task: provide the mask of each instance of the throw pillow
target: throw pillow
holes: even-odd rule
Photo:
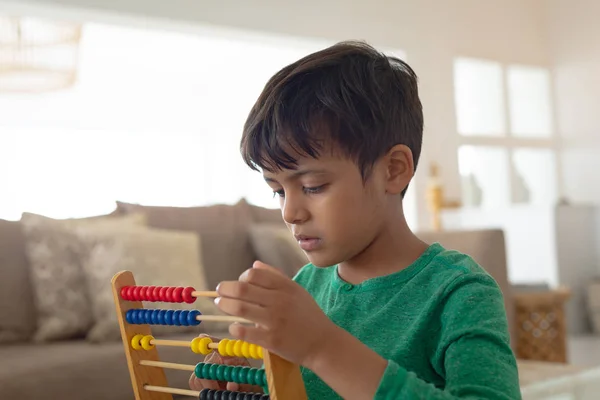
[[[8,221],[0,219],[0,343],[29,340],[35,329],[35,308],[25,249],[25,241],[22,231],[21,224],[17,221]]]
[[[113,276],[118,272],[127,270],[133,273],[137,285],[150,286],[192,286],[198,290],[208,290],[200,254],[198,250],[200,238],[196,233],[192,232],[144,228],[111,234],[93,229],[78,229],[78,237],[82,244],[80,257],[83,267],[92,305],[94,323],[87,336],[90,342],[105,342],[117,340],[121,337],[115,310],[114,298],[110,283]],[[143,305],[147,308],[178,309],[197,309],[204,314],[218,314],[212,298],[198,298],[193,304],[148,302]],[[198,330],[198,326],[183,327],[152,325],[153,334],[162,335],[172,333],[180,333]],[[200,326],[205,328],[212,323],[204,321]]]
[[[309,262],[307,257],[300,247],[287,227],[281,225],[276,223],[260,223],[252,225],[249,232],[252,245],[260,261],[282,270],[287,276],[292,277],[298,272],[298,270]]]
[[[117,232],[145,224],[144,215],[138,214],[117,217],[108,216],[79,219],[58,220],[31,213],[23,213],[21,220],[26,243],[26,252],[29,263],[37,315],[37,327],[33,341],[40,342],[72,338],[85,335],[93,322],[91,309],[81,263],[77,257],[78,243],[75,236],[74,229],[87,226],[112,232]]]

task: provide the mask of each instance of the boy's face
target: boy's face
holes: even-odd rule
[[[301,247],[305,252],[310,262],[319,267],[326,267],[353,259],[373,242],[385,221],[386,205],[389,196],[386,192],[386,174],[382,172],[382,167],[376,164],[366,182],[363,181],[359,168],[352,160],[324,151],[318,159],[307,157],[298,157],[298,169],[272,172],[264,171],[264,178],[279,198],[283,219]]]

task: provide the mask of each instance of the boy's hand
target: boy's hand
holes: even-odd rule
[[[227,382],[203,379],[200,379],[196,377],[195,373],[192,373],[189,379],[189,385],[190,389],[200,391],[205,388],[219,390],[241,391],[246,392],[262,393],[263,389],[258,386],[240,384],[233,382]],[[221,356],[216,350],[205,357],[204,362],[207,363],[222,364],[236,366],[250,366],[249,362],[246,358],[236,357],[231,357]],[[211,338],[214,342],[218,342],[220,339],[212,337]],[[205,333],[198,336],[201,337],[209,337]]]
[[[325,341],[329,341],[336,336],[339,329],[323,312],[307,291],[277,269],[257,261],[252,268],[244,272],[237,281],[222,282],[217,288],[219,296],[215,301],[220,309],[226,313],[253,321],[256,325],[252,326],[235,323],[230,326],[229,331],[234,337],[256,344],[296,364],[307,366],[317,358]]]

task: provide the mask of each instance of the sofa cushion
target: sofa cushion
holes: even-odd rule
[[[76,400],[83,399],[106,400],[133,400],[133,392],[122,341],[99,344],[92,344],[84,340],[75,340],[34,345],[26,344],[0,346],[0,399],[31,400],[47,399]],[[173,347],[161,347],[159,353],[162,360],[194,365],[202,360],[203,356],[191,352],[189,348]],[[188,389],[189,372],[183,371],[166,370],[169,386]],[[169,339],[190,340],[195,334],[161,337],[161,339]],[[224,333],[212,332],[213,335],[223,337]]]
[[[0,220],[0,343],[5,343],[30,339],[35,329],[36,314],[33,299],[33,291],[31,285],[27,260],[25,250],[25,241],[22,231],[21,224],[17,221]]]
[[[77,236],[81,243],[79,257],[81,261],[90,297],[94,319],[94,323],[87,335],[88,340],[95,342],[115,341],[121,337],[116,315],[113,294],[110,284],[112,277],[118,272],[125,270],[132,271],[138,285],[149,286],[192,286],[198,290],[208,290],[199,252],[201,238],[195,232],[167,230],[143,227],[120,232],[112,232],[98,231],[90,227],[76,230]],[[201,297],[191,304],[185,303],[170,303],[168,309],[198,309],[205,314],[216,314],[218,309],[211,298]],[[171,333],[197,330],[196,326],[157,326],[152,329],[159,335]],[[157,303],[148,302],[147,308],[160,308]],[[203,327],[212,324],[219,324],[214,322],[204,322]]]
[[[37,315],[37,329],[34,337],[35,341],[43,341],[65,339],[84,335],[92,324],[93,316],[81,264],[77,256],[77,242],[73,229],[90,226],[112,232],[116,232],[145,224],[143,215],[93,217],[81,219],[58,220],[30,213],[23,213],[21,221],[26,240],[26,252],[28,259]]]
[[[156,228],[182,230],[197,232],[202,239],[201,246],[202,262],[204,266],[208,285],[213,289],[223,280],[236,280],[242,272],[251,267],[255,259],[248,233],[252,218],[249,204],[244,199],[233,205],[218,205],[191,207],[148,206],[121,202],[117,202],[117,207],[122,213],[143,212],[147,217],[148,225]]]
[[[276,225],[285,226],[282,216],[281,209],[277,208],[273,209],[269,208],[266,208],[254,205],[250,205],[251,212],[252,216],[252,220],[257,223],[271,223]]]
[[[285,225],[278,223],[260,223],[251,225],[250,232],[251,242],[259,260],[274,267],[281,269],[285,274],[291,278],[297,273],[299,269],[309,262],[307,257],[298,244],[289,230]]]

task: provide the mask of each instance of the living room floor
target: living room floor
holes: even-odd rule
[[[584,366],[596,366],[600,365],[600,336],[588,335],[590,336],[581,336],[571,337],[568,341],[569,363]]]

